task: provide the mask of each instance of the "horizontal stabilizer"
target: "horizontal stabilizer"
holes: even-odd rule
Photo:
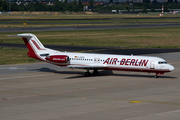
[[[8,35],[6,36],[17,37],[31,37],[36,36],[30,33],[24,33],[22,34],[12,35]]]

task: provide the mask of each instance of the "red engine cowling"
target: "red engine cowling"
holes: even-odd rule
[[[49,56],[44,59],[51,61],[52,62],[64,63],[67,63],[69,60],[69,56],[65,55],[51,55],[53,56]]]

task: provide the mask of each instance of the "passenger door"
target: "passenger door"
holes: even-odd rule
[[[150,63],[150,69],[155,69],[155,63],[156,62],[152,61]]]

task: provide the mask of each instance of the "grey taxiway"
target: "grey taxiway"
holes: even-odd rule
[[[77,26],[61,27],[31,27],[15,28],[0,28],[0,33],[4,33],[4,32],[8,33],[9,32],[29,32],[46,31],[64,31],[81,30],[94,30],[111,29],[120,29],[124,28],[122,29],[135,28],[150,28],[167,27],[179,27],[180,25],[180,23],[177,23],[173,24],[150,24],[134,25],[109,25],[93,26]]]

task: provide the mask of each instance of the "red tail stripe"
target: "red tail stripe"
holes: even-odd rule
[[[26,38],[22,38],[26,45],[29,51],[30,52],[35,53],[35,52],[30,45],[27,39]]]
[[[31,39],[31,40],[34,44],[38,50],[44,50],[46,49],[41,49],[35,41]]]

